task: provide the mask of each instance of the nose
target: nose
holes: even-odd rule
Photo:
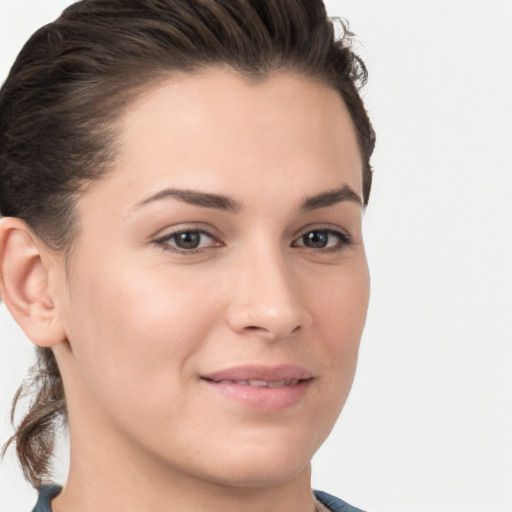
[[[239,334],[269,341],[275,341],[285,339],[306,329],[311,324],[311,316],[300,293],[300,283],[291,270],[285,263],[280,256],[274,254],[259,257],[254,255],[238,268],[233,277],[232,301],[229,308],[228,319],[231,328]]]

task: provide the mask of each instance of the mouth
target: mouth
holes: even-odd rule
[[[256,365],[254,364],[228,368],[201,376],[202,378],[216,382],[225,381],[236,382],[245,385],[253,385],[262,387],[266,387],[268,383],[277,383],[281,386],[291,382],[311,379],[314,376],[312,372],[306,368],[298,365],[285,364],[274,366]]]
[[[245,408],[267,413],[272,412],[277,412],[294,407],[305,399],[308,389],[314,380],[313,373],[301,367],[286,365],[277,367],[249,366],[228,369],[201,377],[201,381],[205,383],[209,389],[215,392],[220,397]]]
[[[212,382],[220,384],[234,384],[242,386],[249,386],[261,388],[280,388],[288,386],[294,386],[298,384],[304,379],[284,379],[276,381],[259,380],[255,379],[247,380],[235,380],[223,379],[218,381],[212,380]],[[211,380],[210,378],[205,380]]]

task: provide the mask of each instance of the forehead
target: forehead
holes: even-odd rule
[[[255,193],[268,193],[263,185],[270,183],[273,189],[293,191],[294,187],[309,188],[310,195],[327,188],[337,188],[345,182],[360,195],[362,187],[362,163],[354,127],[347,109],[339,93],[332,88],[299,75],[281,72],[254,83],[230,70],[213,68],[203,72],[173,76],[142,94],[127,109],[119,123],[118,154],[113,173],[108,179],[116,181],[131,193],[131,202],[137,202],[143,190],[154,193],[164,187],[195,188],[237,196],[241,185]],[[304,197],[304,189],[296,192]]]

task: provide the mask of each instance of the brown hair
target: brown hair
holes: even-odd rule
[[[365,65],[351,50],[351,34],[340,20],[343,36],[336,39],[334,24],[327,16],[323,2],[318,0],[82,0],[67,8],[57,20],[39,29],[24,46],[0,92],[0,214],[23,219],[52,250],[68,252],[79,227],[74,210],[75,201],[88,185],[104,176],[115,157],[115,123],[125,107],[149,86],[177,71],[192,72],[214,65],[228,66],[252,80],[263,79],[275,70],[288,70],[328,85],[339,91],[347,106],[356,129],[363,161],[363,199],[368,204],[372,175],[370,160],[376,139],[358,90],[367,80]],[[28,412],[5,447],[14,442],[26,478],[36,487],[49,476],[56,422],[66,418],[66,404],[61,377],[52,350],[37,348],[37,361],[30,378],[17,392],[13,405],[13,414],[19,398],[28,394],[34,397]]]

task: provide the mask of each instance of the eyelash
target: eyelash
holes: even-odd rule
[[[186,234],[197,234],[201,236],[206,236],[213,241],[216,239],[215,235],[203,229],[186,228],[184,229],[180,229],[165,235],[155,240],[155,243],[165,250],[180,254],[194,254],[200,252],[204,247],[186,249],[171,245],[172,241],[176,242],[178,236]],[[217,242],[213,247],[219,247],[223,245],[221,242]]]
[[[308,230],[298,237],[291,243],[291,247],[303,247],[311,250],[317,253],[321,252],[325,253],[338,252],[353,244],[352,236],[343,231],[331,228],[316,227]],[[190,254],[195,254],[208,247],[201,247],[184,249],[176,246],[177,236],[188,234],[193,234],[201,236],[206,236],[216,243],[210,247],[219,247],[223,246],[222,242],[216,241],[215,235],[203,229],[198,229],[191,228],[187,229],[179,229],[153,241],[163,249],[163,250],[185,255]],[[304,244],[297,244],[301,239],[304,243],[306,236],[314,233],[320,233],[335,237],[338,241],[334,247],[325,247],[315,248],[309,247]]]
[[[343,250],[347,247],[353,244],[353,238],[347,233],[338,229],[323,227],[315,227],[306,231],[293,242],[291,246],[298,247],[305,247],[316,252],[339,252]],[[311,248],[304,245],[296,245],[299,240],[305,241],[304,240],[306,236],[313,233],[320,233],[335,237],[337,240],[336,246],[332,247]]]

